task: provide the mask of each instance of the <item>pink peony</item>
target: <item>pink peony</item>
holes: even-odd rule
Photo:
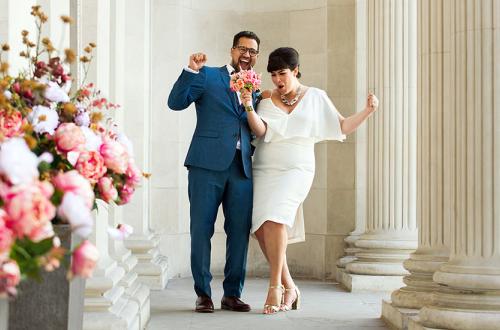
[[[126,172],[125,172],[127,180],[126,179],[127,183],[128,184],[132,186],[136,186],[141,182],[142,174],[142,173],[136,165],[133,159],[130,159]]]
[[[105,165],[110,169],[119,174],[124,174],[128,166],[129,156],[125,147],[120,143],[114,140],[108,138],[104,140],[100,148],[100,152],[104,159]]]
[[[113,239],[118,240],[123,240],[128,237],[133,233],[133,227],[129,225],[125,224],[117,224],[119,225],[115,228],[108,228],[108,233]]]
[[[21,237],[26,236],[32,240],[37,241],[43,239],[52,234],[51,230],[50,221],[55,217],[56,209],[50,200],[48,195],[51,191],[45,185],[37,184],[23,184],[11,188],[4,197],[4,208],[8,217],[7,226],[13,230],[17,237]]]
[[[91,277],[96,264],[99,257],[99,253],[97,249],[93,244],[86,240],[80,244],[80,245],[73,253],[71,269],[71,275],[78,276],[85,278]]]
[[[55,132],[55,140],[58,150],[65,152],[75,151],[80,150],[84,146],[85,142],[85,137],[82,131],[78,126],[73,123],[64,123],[59,126]]]
[[[4,261],[5,261],[8,256],[9,255],[11,246],[14,242],[14,235],[12,231],[6,226],[6,218],[7,216],[4,210],[0,208],[0,264]]]
[[[78,196],[82,197],[85,204],[88,208],[92,207],[94,200],[94,194],[90,182],[86,178],[79,174],[77,170],[73,170],[67,172],[58,174],[53,180],[53,183],[56,188],[64,192],[64,193],[71,192]]]
[[[115,187],[114,187],[112,179],[108,177],[102,177],[98,182],[98,186],[99,192],[103,200],[107,203],[114,201],[118,198],[118,193]]]
[[[104,165],[104,160],[100,153],[96,151],[85,151],[80,154],[75,167],[78,171],[81,174],[88,179],[93,183],[97,182],[99,178],[100,178],[106,173],[107,169]]]
[[[119,193],[120,199],[121,200],[119,204],[120,205],[126,204],[129,203],[135,190],[133,187],[127,184],[125,184]]]
[[[3,108],[0,112],[0,133],[5,137],[9,138],[14,136],[18,136],[22,134],[22,126],[24,122],[21,113],[18,111],[11,111],[9,115]]]
[[[0,264],[0,296],[15,296],[17,292],[16,287],[20,283],[21,276],[19,268],[16,262],[12,261],[8,261]]]

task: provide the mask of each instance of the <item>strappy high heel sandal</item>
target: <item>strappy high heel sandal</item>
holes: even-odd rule
[[[279,289],[281,292],[281,299],[279,303],[278,302],[279,305],[266,304],[264,305],[263,314],[269,315],[271,314],[275,314],[281,310],[281,305],[283,304],[284,300],[284,295],[285,289],[283,285],[279,285],[277,286],[269,286],[269,290],[274,289]]]
[[[285,292],[288,291],[295,291],[296,295],[296,297],[294,301],[289,305],[288,305],[284,303],[284,299],[283,297],[283,302],[281,306],[281,310],[286,311],[292,310],[296,310],[300,309],[301,301],[301,294],[297,286],[296,286],[292,288],[285,288]]]

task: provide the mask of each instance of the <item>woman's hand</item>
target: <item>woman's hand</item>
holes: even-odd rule
[[[241,101],[244,106],[253,106],[252,99],[252,92],[245,88],[244,87],[240,94]]]
[[[372,93],[368,93],[370,94],[368,95],[365,109],[370,113],[371,113],[377,110],[378,109],[379,101],[377,97]]]

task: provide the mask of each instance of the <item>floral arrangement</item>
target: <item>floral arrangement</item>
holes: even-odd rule
[[[72,88],[72,79],[68,69],[69,64],[77,60],[76,55],[71,49],[64,49],[64,58],[53,46],[50,38],[42,38],[42,28],[48,17],[39,6],[33,6],[31,14],[35,19],[37,29],[36,42],[31,41],[28,31],[22,31],[22,38],[25,49],[19,54],[27,60],[28,68],[15,76],[10,76],[8,63],[1,56],[10,49],[9,45],[3,44],[0,51],[0,295],[14,296],[20,280],[27,277],[39,278],[41,269],[50,271],[71,260],[69,275],[90,277],[98,258],[98,250],[86,239],[92,231],[93,221],[91,210],[96,207],[95,198],[120,205],[129,202],[143,175],[134,162],[132,145],[125,135],[117,130],[111,119],[105,116],[105,111],[116,111],[119,107],[103,98],[93,84],[84,84],[96,45],[92,43],[84,48],[85,54],[79,58],[85,74],[80,87]],[[62,249],[59,238],[54,233],[53,224],[69,223],[73,232],[85,239],[73,252]],[[123,225],[109,231],[110,235],[120,239],[130,234],[133,229],[129,226]],[[71,17],[61,16],[62,22],[71,24]]]
[[[257,74],[254,70],[242,70],[231,75],[230,84],[230,89],[235,92],[240,91],[243,89],[246,89],[250,91],[255,91],[259,89],[261,84],[261,74]]]

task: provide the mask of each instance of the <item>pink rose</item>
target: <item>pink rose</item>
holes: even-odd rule
[[[0,296],[15,296],[17,293],[16,286],[20,283],[21,276],[19,268],[16,262],[12,261],[8,261],[0,264]]]
[[[102,177],[98,182],[98,186],[99,192],[104,201],[107,203],[114,201],[118,198],[118,193],[115,187],[114,187],[112,179],[108,177]]]
[[[6,219],[7,215],[3,209],[0,209],[0,263],[2,263],[8,256],[10,252],[11,247],[14,242],[14,234],[6,225]]]
[[[97,249],[93,244],[86,240],[80,244],[80,245],[73,253],[72,259],[71,270],[71,275],[75,276],[79,276],[85,278],[91,277],[96,264],[99,257],[99,253]]]
[[[0,112],[0,133],[5,137],[9,138],[14,136],[18,136],[22,134],[22,126],[24,122],[21,113],[18,111],[11,111],[9,115],[3,108]]]
[[[132,158],[130,159],[127,169],[125,173],[127,180],[126,179],[127,183],[128,184],[132,186],[136,186],[141,182],[142,174],[142,173],[136,165]]]
[[[53,183],[56,188],[64,192],[64,193],[71,192],[83,198],[85,204],[88,208],[92,207],[94,200],[94,194],[90,182],[86,178],[79,174],[77,170],[73,170],[67,172],[58,174],[54,179],[53,177]]]
[[[128,237],[133,233],[133,227],[129,225],[125,224],[117,224],[119,225],[115,228],[108,228],[108,234],[113,238],[116,240],[123,240]]]
[[[127,184],[125,184],[119,193],[120,199],[120,203],[117,204],[122,205],[129,203],[135,190],[133,187]]]
[[[56,209],[49,199],[48,190],[43,190],[39,184],[23,184],[12,187],[4,197],[4,209],[8,216],[7,226],[14,231],[17,237],[21,237],[26,236],[35,241],[46,238],[45,234],[50,235],[51,231],[48,226],[56,213]]]
[[[104,165],[104,160],[100,153],[96,151],[85,151],[80,154],[75,167],[78,171],[81,174],[88,179],[93,183],[94,183],[106,173],[107,169]]]
[[[108,138],[104,140],[100,148],[100,152],[104,159],[105,165],[110,169],[119,174],[124,174],[128,166],[129,156],[125,147],[120,143],[114,140]]]
[[[85,137],[82,131],[78,126],[73,123],[62,123],[57,129],[55,133],[55,140],[58,150],[64,152],[75,151],[80,150],[84,146],[85,142]]]

